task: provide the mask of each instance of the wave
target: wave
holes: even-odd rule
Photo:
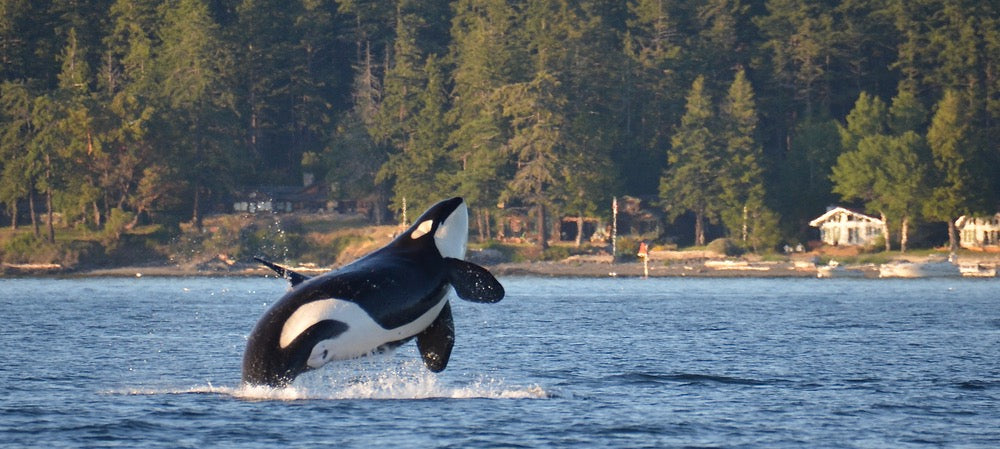
[[[635,384],[650,384],[681,383],[689,385],[698,384],[698,385],[711,384],[746,385],[767,385],[779,383],[783,383],[785,381],[767,381],[755,379],[733,377],[727,376],[686,373],[668,374],[654,374],[639,372],[629,372],[608,377],[608,380],[612,380]]]
[[[399,367],[374,370],[367,368],[358,369],[352,366],[314,371],[300,376],[291,386],[278,388],[241,385],[235,387],[206,385],[175,389],[134,389],[120,392],[116,394],[139,395],[206,394],[227,396],[243,400],[271,400],[286,401],[309,400],[351,400],[368,399],[391,400],[444,399],[544,399],[552,397],[546,390],[537,385],[525,386],[509,385],[502,379],[480,376],[467,383],[455,383],[443,381],[440,375],[429,372],[420,365],[412,363],[405,363]]]

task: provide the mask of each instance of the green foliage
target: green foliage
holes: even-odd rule
[[[109,251],[113,251],[121,239],[123,234],[127,229],[130,223],[132,223],[134,217],[132,213],[123,210],[119,208],[113,208],[106,222],[103,229],[100,234],[100,243]]]
[[[377,221],[407,198],[411,210],[450,194],[465,196],[486,240],[499,204],[541,210],[540,228],[559,215],[605,215],[610,196],[662,196],[670,219],[694,212],[701,224],[721,220],[728,236],[767,247],[777,217],[785,237],[806,238],[808,221],[846,190],[858,190],[857,202],[877,201],[895,223],[905,218],[948,221],[965,212],[993,212],[1000,189],[1000,127],[1000,35],[996,2],[810,2],[802,0],[627,1],[375,0],[309,1],[106,0],[83,7],[74,2],[3,1],[0,21],[0,192],[5,224],[27,225],[29,198],[37,216],[59,215],[67,229],[45,229],[47,241],[71,227],[115,235],[122,224],[116,209],[133,217],[126,227],[202,220],[206,212],[227,210],[231,193],[247,185],[290,185],[308,171],[332,186],[332,199],[369,201]],[[841,153],[865,151],[876,159],[845,155],[845,164],[878,163],[864,187],[835,186],[829,176]],[[926,175],[931,194],[916,192],[913,177],[899,178],[900,170]],[[913,213],[913,195],[923,204]]]
[[[667,154],[669,167],[660,181],[659,198],[669,217],[674,218],[687,211],[694,213],[696,218],[695,245],[703,245],[705,241],[704,230],[704,220],[712,221],[718,214],[718,200],[722,195],[722,186],[715,181],[722,170],[721,154],[718,150],[715,124],[711,100],[705,89],[703,76],[699,76],[693,83],[687,98],[686,111],[676,132],[671,139],[671,147]]]
[[[719,238],[708,243],[705,250],[729,257],[733,257],[741,255],[744,252],[740,245],[731,239],[727,238]]]
[[[570,248],[565,246],[550,246],[543,251],[541,256],[541,260],[548,261],[560,261],[565,259],[569,257],[572,253]]]
[[[616,244],[617,248],[617,252],[615,255],[615,260],[620,261],[632,261],[636,260],[639,247],[643,240],[639,237],[623,236],[618,238]]]
[[[19,233],[6,242],[3,248],[3,261],[10,263],[39,264],[47,264],[51,263],[60,264],[67,268],[74,265],[80,260],[81,250],[81,245],[75,245],[59,242],[51,242],[44,238],[38,237],[31,233]]]

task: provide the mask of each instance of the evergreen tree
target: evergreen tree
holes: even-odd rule
[[[930,218],[947,222],[950,252],[954,253],[958,246],[957,233],[954,222],[960,215],[972,213],[972,199],[976,197],[975,183],[970,166],[974,161],[970,159],[969,130],[967,110],[961,100],[959,93],[948,89],[937,105],[927,133],[927,142],[931,150],[936,174],[931,181],[932,188],[931,199],[924,204],[924,213]]]
[[[923,137],[912,131],[907,131],[900,135],[891,137],[880,158],[880,178],[875,187],[881,197],[888,215],[898,220],[900,224],[900,251],[904,252],[908,250],[909,229],[914,220],[920,216],[922,206],[927,198],[927,183],[926,144]]]
[[[12,229],[17,229],[19,213],[18,207],[21,200],[25,198],[31,198],[39,166],[31,147],[34,129],[32,122],[32,96],[24,82],[5,81],[0,86],[0,171],[0,202],[4,203],[11,218],[10,225]],[[34,210],[31,214],[34,223]],[[34,203],[31,199],[32,209]]]
[[[748,25],[746,17],[749,8],[739,0],[709,0],[697,6],[694,13],[697,36],[693,37],[691,56],[697,61],[695,71],[710,76],[706,81],[712,90],[723,90],[731,72],[742,70],[741,65],[749,61],[748,54],[751,41],[747,29]]]
[[[865,202],[866,208],[879,211],[883,220],[887,251],[891,249],[889,226],[890,219],[900,223],[900,249],[905,252],[908,246],[909,228],[913,220],[919,216],[921,204],[926,200],[926,153],[924,141],[917,133],[906,127],[919,125],[919,104],[913,104],[913,95],[904,89],[893,99],[892,114],[888,116],[883,102],[864,93],[858,99],[856,108],[849,114],[847,127],[840,129],[845,152],[839,157],[831,178],[834,182],[834,191],[847,200],[859,199]],[[893,128],[901,130],[900,134],[889,134],[886,122],[894,124]]]
[[[448,57],[455,64],[452,72],[451,107],[447,114],[452,128],[448,138],[451,156],[460,168],[449,181],[457,195],[463,196],[469,205],[481,240],[493,237],[490,211],[499,203],[504,184],[510,176],[511,163],[501,150],[510,133],[497,98],[504,85],[523,79],[528,68],[526,49],[517,30],[518,13],[512,4],[502,0],[461,0],[454,3],[455,13],[452,28],[452,48]]]
[[[720,122],[723,143],[725,147],[724,172],[720,173],[719,180],[722,185],[722,196],[720,200],[725,204],[720,216],[732,235],[739,235],[742,242],[748,242],[751,230],[750,211],[764,208],[765,188],[763,182],[763,171],[760,165],[762,151],[755,137],[758,121],[753,89],[745,75],[745,71],[739,70],[729,89],[720,111]]]
[[[685,212],[692,212],[695,217],[695,244],[700,246],[705,244],[705,222],[714,220],[719,214],[718,199],[724,195],[717,178],[722,166],[713,116],[711,98],[704,89],[704,77],[700,76],[695,80],[687,97],[686,112],[671,140],[671,147],[668,153],[668,168],[661,179],[659,199],[671,220]]]
[[[840,124],[833,120],[816,117],[799,122],[789,137],[788,152],[775,171],[780,175],[769,191],[779,192],[775,199],[785,221],[783,225],[792,239],[806,240],[810,232],[808,222],[836,200],[829,175],[832,166],[836,164],[841,148],[839,130]]]
[[[420,90],[418,97],[420,108],[413,120],[414,129],[409,134],[400,152],[390,155],[389,160],[381,167],[375,181],[382,182],[390,177],[394,180],[393,208],[400,211],[405,203],[414,210],[423,210],[439,200],[441,182],[451,171],[445,153],[445,140],[448,134],[444,116],[446,105],[446,95],[441,64],[433,55],[428,58],[423,70],[427,75],[426,86]]]
[[[886,251],[891,250],[890,228],[884,205],[875,187],[878,177],[879,153],[888,146],[888,141],[884,139],[887,128],[887,110],[884,102],[879,97],[874,97],[863,91],[859,96],[852,111],[846,116],[846,126],[838,125],[842,149],[831,178],[834,182],[833,192],[840,194],[842,198],[849,201],[854,199],[865,201],[866,207],[879,211],[883,223],[883,233]]]
[[[802,111],[805,116],[818,115],[828,111],[830,95],[830,65],[835,52],[835,36],[833,18],[830,8],[823,3],[816,3],[803,0],[766,0],[767,14],[754,19],[765,40],[762,48],[769,53],[772,72],[777,81],[789,87],[796,101],[802,101]]]
[[[159,140],[163,143],[170,141],[170,163],[179,169],[174,174],[186,183],[191,199],[192,223],[200,228],[205,200],[215,194],[223,194],[232,188],[232,176],[242,170],[232,152],[232,116],[233,100],[229,77],[232,73],[231,54],[220,37],[218,25],[211,18],[206,4],[201,0],[179,0],[161,5],[160,12],[162,23],[159,34],[162,45],[156,60],[159,101],[164,104],[160,118]]]
[[[293,75],[288,69],[292,67],[298,68],[295,47],[300,38],[294,25],[297,14],[302,14],[300,2],[289,2],[270,0],[243,0],[237,7],[237,21],[239,29],[234,38],[242,50],[235,53],[238,60],[238,85],[241,103],[237,106],[241,110],[247,131],[248,156],[257,162],[266,172],[259,174],[270,179],[281,179],[285,177],[282,173],[288,171],[286,155],[290,157],[291,123],[293,115],[289,109],[294,102],[290,91]],[[272,151],[272,145],[282,147],[279,151]],[[285,70],[274,70],[278,66]]]
[[[620,190],[620,165],[615,164],[614,158],[630,137],[624,135],[619,126],[625,110],[621,105],[623,97],[620,80],[626,57],[621,52],[621,38],[610,25],[620,13],[614,6],[615,2],[591,1],[579,2],[579,7],[565,17],[571,38],[564,40],[566,66],[563,70],[566,101],[564,112],[567,124],[563,140],[564,150],[559,161],[560,172],[554,195],[560,208],[554,212],[564,216],[577,216],[576,244],[580,246],[583,235],[583,217],[607,216],[606,207],[615,193]],[[559,238],[559,228],[555,226],[553,236]]]
[[[93,93],[90,87],[92,80],[89,66],[86,61],[86,52],[80,46],[74,29],[69,29],[67,47],[62,56],[62,70],[59,76],[59,87],[54,96],[60,117],[56,127],[61,131],[63,146],[52,149],[54,156],[59,188],[56,192],[58,207],[68,221],[82,218],[85,223],[89,214],[93,217],[93,227],[100,227],[102,213],[98,203],[102,197],[97,178],[98,169],[106,159],[96,125],[97,108],[93,101]]]
[[[100,104],[100,139],[103,143],[104,156],[95,168],[104,200],[105,215],[110,216],[112,209],[131,210],[133,218],[129,226],[135,226],[140,218],[151,210],[159,199],[172,197],[175,189],[163,175],[146,180],[145,175],[164,173],[168,162],[157,158],[150,133],[155,116],[153,93],[153,52],[155,45],[156,7],[150,0],[117,0],[110,8],[112,22],[111,33],[104,38],[105,50],[98,82],[97,99]],[[157,188],[139,188],[155,181]]]
[[[516,170],[507,187],[506,199],[517,199],[534,207],[537,214],[538,245],[542,250],[548,247],[547,209],[553,207],[552,185],[558,181],[558,167],[562,150],[562,131],[566,124],[561,112],[565,104],[565,98],[561,96],[558,81],[549,72],[539,71],[531,81],[507,85],[501,92],[500,101],[503,107],[503,113],[510,121],[512,135],[503,148],[504,154],[516,161]]]
[[[37,66],[38,58],[32,58],[34,47],[33,42],[37,43],[40,31],[45,29],[34,22],[39,18],[40,14],[38,2],[34,2],[27,0],[0,0],[0,81],[15,80],[24,80],[32,76],[32,69]]]
[[[627,192],[654,192],[665,165],[659,149],[669,146],[671,125],[678,122],[684,110],[684,62],[687,57],[684,36],[687,31],[681,28],[677,2],[672,0],[632,0],[628,4],[630,14],[624,39],[624,50],[628,70],[623,74],[627,77],[622,83],[625,122],[622,126],[624,135],[632,137],[632,141],[614,155],[620,173],[630,173],[622,181]]]

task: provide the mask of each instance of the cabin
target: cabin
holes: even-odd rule
[[[1000,251],[1000,212],[990,217],[978,217],[964,216],[960,217],[955,221],[955,225],[960,237],[960,246],[968,249],[979,250]]]
[[[822,241],[826,244],[836,246],[844,245],[849,246],[867,246],[875,244],[875,240],[881,236],[884,224],[883,220],[839,207],[835,207],[830,209],[824,214],[811,221],[809,225],[820,229]]]
[[[233,200],[233,211],[252,214],[263,213],[295,212],[302,211],[314,212],[328,209],[330,205],[328,200],[329,188],[323,183],[312,183],[303,187],[293,186],[264,186],[239,192]]]

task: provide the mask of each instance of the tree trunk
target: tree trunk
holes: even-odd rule
[[[901,236],[900,252],[905,253],[907,249],[908,241],[908,233],[909,219],[907,216],[903,216],[901,223]]]
[[[484,227],[483,216],[479,210],[475,210],[476,227],[478,236],[480,242],[484,241]]]
[[[548,248],[548,237],[546,223],[546,215],[544,205],[538,203],[537,210],[537,229],[540,249],[544,250]]]
[[[577,217],[577,232],[575,242],[575,247],[580,247],[582,242],[582,238],[584,227],[584,218],[582,215]]]
[[[484,236],[483,240],[484,242],[492,239],[491,216],[487,208],[483,208],[481,212],[485,225]]]
[[[28,193],[29,203],[29,211],[31,218],[31,222],[33,229],[35,237],[40,237],[40,232],[36,211],[34,199],[34,192],[32,188]]]
[[[695,222],[695,246],[705,246],[704,223],[704,214],[700,211],[695,214],[696,221]]]
[[[192,212],[192,223],[197,230],[201,230],[202,226],[202,218],[200,212],[200,186],[196,184],[194,187],[193,205]]]
[[[748,208],[745,203],[743,207],[742,224],[742,231],[741,240],[745,243],[748,239]]]
[[[95,224],[96,227],[100,227],[101,223],[101,216],[102,216],[97,200],[92,203],[94,217],[93,216]]]
[[[140,220],[140,217],[143,212],[143,208],[138,208],[132,220],[126,225],[125,229],[130,231],[135,228],[138,224]]]
[[[53,221],[51,177],[51,158],[47,153],[45,156],[45,169],[46,191],[45,193],[46,197],[46,204],[48,220],[48,239],[50,243],[55,243],[54,236],[54,226]]]
[[[883,223],[882,227],[883,229],[883,234],[885,241],[885,251],[887,252],[891,251],[891,245],[890,230],[887,217],[884,212],[880,212],[880,216]]]
[[[11,229],[16,231],[17,229],[18,208],[18,201],[19,200],[15,199],[11,207],[12,211],[11,220]]]
[[[52,199],[52,192],[51,188],[46,190],[46,204],[48,220],[47,227],[48,235],[48,239],[49,243],[55,243],[54,232],[53,214]]]
[[[957,251],[958,247],[957,230],[955,226],[954,220],[949,219],[948,222],[949,251],[949,255],[954,255]]]

